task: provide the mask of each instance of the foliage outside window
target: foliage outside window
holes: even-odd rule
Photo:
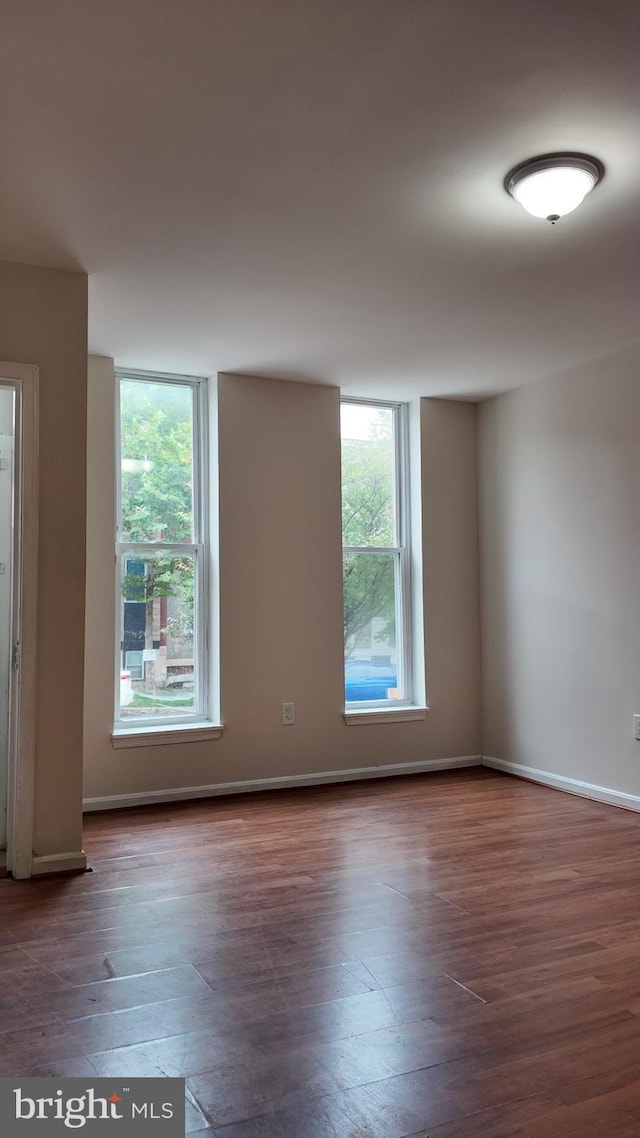
[[[411,701],[408,640],[409,616],[409,555],[406,532],[403,406],[346,400],[341,404],[345,695],[347,705],[387,706]]]
[[[119,517],[116,550],[118,569],[119,622],[118,672],[116,686],[116,721],[128,725],[166,724],[204,718],[206,685],[204,645],[205,552],[204,513],[201,491],[204,459],[203,408],[203,381],[123,374],[119,376]]]

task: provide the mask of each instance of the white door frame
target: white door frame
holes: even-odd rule
[[[10,691],[9,755],[7,805],[7,842],[6,865],[14,878],[28,878],[32,875],[33,848],[35,751],[36,743],[36,672],[38,584],[38,367],[0,361],[0,384],[14,388],[16,395],[14,481],[14,535],[12,557],[12,660]]]

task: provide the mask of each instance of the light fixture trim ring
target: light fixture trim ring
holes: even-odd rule
[[[605,175],[605,168],[603,163],[592,155],[576,152],[564,151],[545,154],[519,163],[508,172],[504,180],[504,188],[510,196],[514,198],[514,191],[520,182],[532,174],[537,172],[566,166],[584,170],[594,176],[594,187],[601,182]]]

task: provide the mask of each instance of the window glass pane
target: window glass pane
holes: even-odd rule
[[[194,624],[195,600],[195,557],[191,550],[179,555],[156,551],[124,554],[121,560],[121,640],[120,701],[122,719],[192,716],[195,712],[196,650]]]
[[[192,389],[188,386],[123,379],[120,385],[121,429],[121,487],[122,541],[159,541],[174,542],[193,541],[193,452],[192,429]]]
[[[394,699],[403,699],[402,678],[398,673],[396,621],[396,602],[399,555],[385,553],[345,553],[344,560],[345,695],[347,702]]]
[[[343,403],[341,407],[343,544],[347,546],[391,546],[395,544],[394,489],[394,414],[392,409],[370,405]]]

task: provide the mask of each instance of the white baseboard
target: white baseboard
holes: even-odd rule
[[[83,807],[85,812],[109,810],[226,795],[355,781],[477,766],[481,766],[481,755],[473,755],[451,758],[332,771],[216,784],[84,799]]]
[[[634,795],[548,772],[527,766],[488,756],[482,756],[482,765],[531,781],[549,786],[553,788],[615,806],[640,812],[640,796]]]
[[[85,870],[87,865],[87,859],[84,851],[78,851],[54,855],[34,856],[32,860],[32,876],[38,876],[44,874]]]

